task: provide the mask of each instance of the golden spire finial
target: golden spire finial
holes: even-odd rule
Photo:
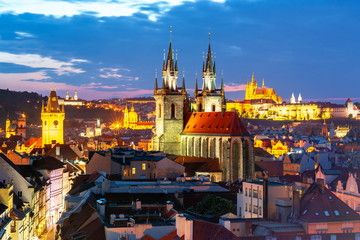
[[[170,30],[169,28],[170,38],[170,42],[172,42],[172,34],[173,30],[172,29],[172,25],[169,26]]]
[[[211,33],[211,28],[209,26],[208,36],[208,40],[210,45]]]
[[[255,81],[254,73],[253,71],[252,76],[251,82],[254,83]]]

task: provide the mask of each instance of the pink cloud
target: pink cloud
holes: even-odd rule
[[[225,92],[231,92],[244,91],[246,89],[246,85],[244,84],[240,84],[230,83],[229,85],[225,84],[224,87]]]

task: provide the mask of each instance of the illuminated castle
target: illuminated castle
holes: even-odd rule
[[[15,120],[11,123],[9,116],[7,116],[5,127],[5,137],[8,138],[13,135],[16,135],[21,136],[24,138],[26,138],[26,116],[23,112],[23,114],[20,114],[17,120]]]
[[[225,112],[225,96],[223,84],[218,89],[216,85],[216,80],[215,63],[213,63],[210,42],[209,43],[206,61],[203,65],[202,74],[203,83],[201,89],[198,89],[196,80],[195,95],[195,112],[190,112],[190,109],[184,76],[182,80],[182,85],[178,86],[177,80],[178,76],[178,63],[173,57],[172,43],[170,42],[167,58],[164,60],[162,72],[162,86],[158,87],[157,77],[155,80],[154,97],[156,102],[156,126],[154,130],[153,145],[154,150],[162,151],[166,153],[192,157],[212,158],[213,164],[218,163],[222,175],[214,177],[214,174],[210,172],[208,174],[214,181],[227,180],[234,181],[240,178],[249,178],[253,176],[254,170],[253,144],[251,140],[248,132],[241,120],[235,112]]]
[[[55,143],[64,144],[64,127],[63,122],[64,124],[65,115],[64,106],[59,106],[58,98],[55,90],[51,90],[50,94],[48,98],[47,106],[42,105],[41,117],[42,123],[42,147],[46,144],[51,144]]]
[[[245,100],[262,100],[266,99],[267,100],[271,100],[276,103],[282,103],[282,98],[276,94],[273,88],[265,88],[265,84],[263,79],[261,88],[258,87],[258,84],[256,80],[255,81],[254,72],[252,75],[251,81],[248,81],[246,86],[245,95]]]
[[[126,105],[124,112],[123,126],[124,128],[128,128],[136,130],[147,129],[152,129],[154,126],[154,122],[148,121],[140,121],[140,118],[138,114],[135,110],[133,104],[129,112],[128,106]]]

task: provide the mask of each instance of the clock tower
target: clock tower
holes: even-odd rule
[[[42,105],[41,117],[42,123],[42,147],[46,144],[52,144],[56,143],[63,144],[64,142],[64,129],[63,125],[65,116],[64,106],[59,106],[58,98],[55,90],[51,90],[50,94],[48,98],[47,106]]]

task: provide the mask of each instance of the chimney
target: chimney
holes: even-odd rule
[[[173,202],[169,201],[167,201],[166,204],[166,210],[169,211],[172,209],[173,209]]]
[[[135,207],[137,211],[138,210],[141,209],[141,201],[138,199],[136,199]]]
[[[193,220],[187,219],[186,218],[185,223],[184,239],[185,240],[193,240]]]
[[[115,221],[116,215],[115,214],[111,214],[110,217],[110,224],[113,225]]]
[[[176,224],[177,236],[181,238],[183,235],[184,237],[185,231],[185,225],[186,217],[182,214],[177,214],[176,217]]]
[[[294,218],[298,218],[300,215],[300,195],[298,191],[294,190],[293,193],[293,214]]]
[[[100,198],[102,199],[97,200],[97,208],[101,216],[104,217],[105,215],[105,206],[106,200],[104,198]]]
[[[266,219],[268,218],[268,181],[267,179],[263,179],[263,218]]]
[[[60,146],[56,146],[56,156],[60,156]]]

